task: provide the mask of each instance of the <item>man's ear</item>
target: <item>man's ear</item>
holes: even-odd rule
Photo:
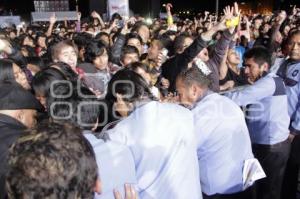
[[[265,63],[262,65],[263,71],[268,72],[269,70],[269,64],[267,63]]]
[[[100,180],[98,179],[100,178],[97,178],[94,189],[94,193],[95,192],[99,194],[103,193],[102,192],[102,185]]]
[[[93,128],[92,129],[93,132],[95,132],[98,126],[99,122],[99,118],[97,118],[97,120]]]
[[[24,116],[24,111],[23,110],[19,110],[16,114],[15,116],[17,120],[22,121]]]
[[[198,94],[198,89],[196,85],[194,84],[193,83],[191,87],[193,96],[197,96]]]

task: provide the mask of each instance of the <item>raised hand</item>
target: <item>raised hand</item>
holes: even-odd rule
[[[229,28],[230,32],[234,33],[233,32],[234,30],[238,25],[240,20],[239,20],[241,12],[239,8],[237,3],[235,2],[233,7],[227,6],[224,10],[224,16],[222,20],[221,19],[221,24],[223,24],[223,26],[225,21],[225,24],[226,28]]]
[[[128,29],[130,22],[131,24],[132,19],[131,18],[129,19],[124,22],[124,26],[122,28],[121,33],[125,35],[130,32],[129,27]]]
[[[237,18],[238,17],[241,15],[241,10],[240,10],[238,5],[236,1],[234,4],[234,14]]]
[[[92,17],[95,18],[100,18],[100,15],[95,11],[94,10],[91,14]]]
[[[82,16],[81,12],[77,12],[77,20],[80,21]]]
[[[217,31],[222,31],[227,29],[226,22],[227,21],[232,19],[233,17],[234,12],[232,7],[228,6],[227,6],[223,9],[224,15],[221,20],[219,24],[215,27],[217,27]]]
[[[234,13],[233,7],[229,6],[226,6],[223,10],[225,20],[226,19],[231,19],[233,17]]]
[[[280,25],[284,22],[287,17],[287,13],[285,11],[281,11],[280,13],[276,18],[276,22]]]
[[[167,3],[166,6],[166,10],[167,12],[171,12],[171,8],[173,8],[173,5],[171,3]]]
[[[297,9],[296,4],[293,8],[292,14],[294,17],[297,13]]]
[[[55,13],[54,13],[50,16],[49,20],[50,24],[55,24],[57,20]]]

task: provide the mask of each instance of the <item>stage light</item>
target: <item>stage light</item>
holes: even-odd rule
[[[153,22],[154,21],[150,18],[148,18],[144,21],[149,25],[151,25]]]

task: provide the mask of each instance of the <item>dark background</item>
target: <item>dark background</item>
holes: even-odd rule
[[[162,7],[160,6],[164,3],[171,2],[174,6],[174,12],[176,12],[188,10],[192,12],[202,11],[207,10],[211,11],[215,11],[215,0],[129,0],[131,10],[135,13],[141,14],[143,16],[148,16],[149,14],[153,17],[157,16],[157,15]],[[273,9],[278,9],[282,4],[282,8],[287,8],[291,4],[298,4],[298,7],[300,7],[300,0],[219,0],[220,10],[226,5],[231,4],[235,1],[240,2],[238,3],[244,2],[247,4],[251,5],[251,9],[255,9],[261,1],[263,3],[267,1],[272,5]],[[30,14],[31,11],[34,11],[33,0],[0,0],[0,6],[3,6],[7,9],[13,10],[15,14]],[[96,10],[102,13],[104,13],[106,9],[106,0],[78,0],[80,10],[84,15],[88,14],[92,10]],[[75,0],[70,0],[70,6],[71,10],[75,10]]]

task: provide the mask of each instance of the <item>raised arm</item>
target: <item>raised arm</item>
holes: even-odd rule
[[[77,33],[81,32],[81,14],[79,11],[77,14],[76,30]]]
[[[111,49],[112,53],[112,62],[116,64],[119,64],[121,55],[122,49],[125,44],[125,42],[126,38],[125,38],[127,33],[129,33],[128,25],[129,21],[126,21],[123,28],[118,36],[116,41],[113,45]]]
[[[285,11],[281,11],[281,13],[277,16],[275,20],[275,24],[272,28],[272,34],[270,39],[270,43],[268,47],[271,53],[273,53],[275,50],[275,46],[277,35],[278,34],[280,34],[280,29],[282,25],[287,18],[287,15]]]
[[[98,19],[100,23],[101,27],[101,28],[105,28],[105,24],[101,16],[95,11],[94,10],[91,14],[92,17]]]
[[[238,7],[237,3],[235,3],[234,7],[227,6],[224,10],[224,16],[222,20],[221,19],[221,24],[223,25],[225,24],[223,35],[221,39],[217,42],[214,52],[210,60],[210,62],[215,62],[213,63],[217,66],[220,66],[221,63],[225,54],[227,48],[232,40],[235,29],[238,25],[239,23],[240,11]],[[234,20],[238,20],[237,24],[233,23],[232,21],[236,21]],[[231,23],[228,23],[228,21],[231,21]]]
[[[50,18],[49,21],[50,23],[48,29],[46,33],[46,36],[49,37],[52,35],[53,29],[54,26],[57,20],[55,13],[53,13]]]
[[[276,89],[276,85],[274,79],[270,77],[271,78],[263,78],[259,80],[252,85],[247,87],[244,89],[240,91],[229,92],[224,94],[226,96],[233,100],[237,104],[240,106],[246,106],[246,105],[254,103],[266,97],[271,96],[273,95]]]
[[[171,3],[167,3],[166,6],[167,17],[167,21],[168,27],[172,26],[173,24],[173,17],[171,12],[171,8],[173,8],[173,5]]]
[[[226,63],[229,49],[229,48],[228,46],[225,52],[225,54],[222,61],[220,65],[219,74],[219,80],[223,80],[226,76],[228,71],[228,67]]]

